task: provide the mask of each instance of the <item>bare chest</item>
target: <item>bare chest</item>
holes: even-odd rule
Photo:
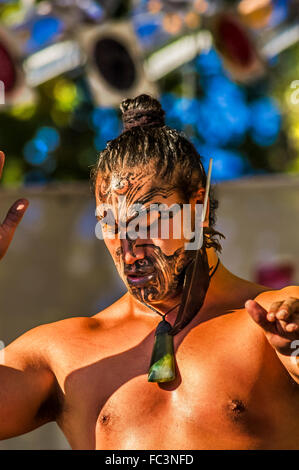
[[[147,376],[152,340],[150,336],[144,341],[134,345],[130,348],[115,347],[103,356],[93,355],[90,348],[85,351],[85,361],[65,373],[62,382],[64,393],[64,405],[59,424],[74,449],[238,449],[269,448],[299,448],[299,427],[294,409],[298,411],[298,396],[272,350],[265,343],[261,344],[249,335],[243,339],[227,334],[214,335],[214,339],[208,335],[189,334],[187,339],[176,345],[176,381],[166,384],[148,383]],[[289,432],[290,426],[294,430],[291,438]]]

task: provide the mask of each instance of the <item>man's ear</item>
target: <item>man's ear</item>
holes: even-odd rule
[[[199,188],[193,195],[190,200],[191,205],[192,203],[192,208],[194,209],[195,204],[204,204],[205,190],[204,188]],[[210,204],[209,199],[208,197],[206,213],[205,219],[203,223],[203,227],[209,227],[209,218]]]

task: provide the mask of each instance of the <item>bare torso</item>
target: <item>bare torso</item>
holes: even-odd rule
[[[127,295],[95,317],[67,319],[52,325],[55,346],[51,350],[49,361],[59,385],[61,408],[57,421],[73,449],[281,449],[299,449],[299,391],[260,329],[243,309],[224,308],[221,312],[209,312],[208,317],[214,317],[202,322],[194,321],[175,337],[177,377],[173,383],[160,384],[147,382],[147,373],[152,349],[157,318],[127,315]],[[259,295],[259,301],[266,306],[281,296],[277,290]],[[243,303],[249,292],[245,289],[235,301],[236,308]]]

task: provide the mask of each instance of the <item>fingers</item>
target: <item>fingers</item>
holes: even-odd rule
[[[298,311],[299,313],[299,300],[293,297],[289,297],[289,298],[283,301],[275,302],[271,305],[268,316],[269,321],[273,322],[277,321],[281,329],[285,332],[294,332],[299,330]]]
[[[273,329],[273,324],[267,320],[267,311],[259,304],[256,301],[252,300],[247,300],[245,304],[245,307],[248,312],[256,323],[258,324],[264,329],[268,331],[272,331]]]
[[[299,327],[299,299],[292,297],[290,297],[285,300],[273,302],[270,307],[268,312],[260,305],[256,301],[248,300],[245,304],[246,309],[256,323],[263,328],[265,334],[270,344],[276,349],[283,354],[289,354],[290,343],[294,340],[298,339]]]
[[[1,226],[2,231],[12,236],[16,228],[20,222],[29,204],[28,200],[23,198],[18,200],[12,205],[7,214],[2,225]]]
[[[299,311],[299,299],[293,298],[294,297],[290,297],[284,301],[279,308],[279,310],[276,316],[276,318],[280,319],[281,320],[286,320],[290,318],[292,314],[293,314],[297,311]]]
[[[287,323],[285,327],[285,329],[286,331],[292,333],[290,332],[295,332],[299,330],[299,325],[296,323]]]
[[[273,322],[276,320],[276,315],[279,310],[280,307],[283,303],[283,301],[277,301],[272,303],[268,312],[267,317],[268,321]]]
[[[5,156],[3,152],[1,150],[0,153],[0,179],[1,177],[4,165],[5,160]]]

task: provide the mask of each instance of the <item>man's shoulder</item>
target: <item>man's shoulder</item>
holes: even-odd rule
[[[270,289],[260,293],[253,299],[262,305],[267,310],[273,302],[279,301],[283,301],[290,297],[299,298],[299,286],[292,285],[279,289]]]
[[[92,318],[84,317],[73,317],[50,323],[43,324],[33,327],[22,334],[6,346],[4,352],[6,365],[11,365],[21,369],[36,368],[51,369],[51,365],[61,350],[67,346],[71,338],[79,337],[85,331],[97,327],[98,321]]]
[[[54,322],[43,324],[31,330],[27,334],[41,339],[47,343],[55,344],[56,343],[62,342],[66,343],[68,339],[74,339],[80,335],[98,331],[105,329],[111,324],[113,324],[120,319],[120,312],[122,313],[127,312],[128,307],[123,301],[120,306],[118,300],[106,308],[91,316],[78,316],[68,317]]]
[[[69,337],[74,337],[88,331],[93,330],[99,328],[100,324],[99,319],[95,316],[88,317],[82,316],[76,316],[72,317],[68,317],[54,322],[43,324],[38,327],[34,329],[36,336],[40,336],[48,342],[55,342],[61,340],[65,341]]]
[[[67,343],[69,338],[74,338],[82,333],[99,327],[99,320],[93,317],[69,317],[64,319],[49,323],[45,323],[34,327],[28,330],[9,344],[6,348],[9,351],[23,350],[23,352],[29,351],[28,352],[37,354],[46,355],[47,351],[52,349],[59,345],[59,343]]]

